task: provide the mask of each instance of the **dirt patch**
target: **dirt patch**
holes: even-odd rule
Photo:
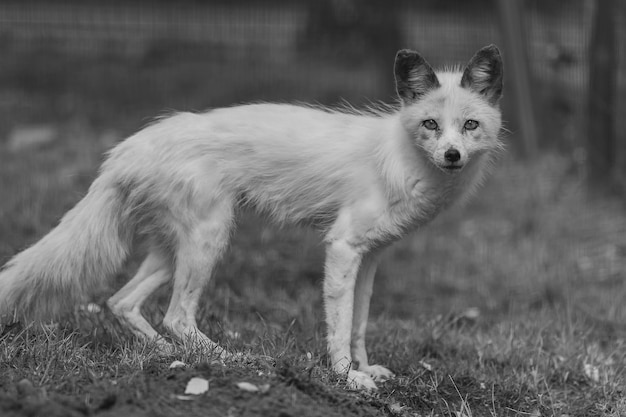
[[[90,384],[74,395],[49,393],[47,388],[36,387],[27,379],[9,383],[5,379],[3,386],[5,392],[0,395],[0,414],[4,416],[44,416],[48,417],[65,416],[133,416],[246,416],[269,415],[285,417],[316,416],[370,416],[379,415],[384,406],[373,399],[358,393],[348,391],[338,386],[328,385],[311,376],[311,369],[299,369],[286,361],[275,366],[262,360],[255,363],[227,366],[219,363],[203,364],[191,368],[169,369],[166,363],[154,362],[132,377],[116,379],[106,376]],[[209,390],[206,394],[195,396],[183,396],[187,382],[194,377],[200,377],[209,380]],[[240,389],[237,385],[240,381],[267,388],[258,392],[250,392]]]

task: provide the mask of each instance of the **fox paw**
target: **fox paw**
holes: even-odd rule
[[[348,370],[347,380],[348,388],[356,390],[376,390],[377,387],[372,377],[364,372],[355,370]]]
[[[359,366],[358,370],[372,377],[376,381],[385,381],[394,377],[396,377],[394,373],[388,369],[380,365],[368,365],[366,366]]]

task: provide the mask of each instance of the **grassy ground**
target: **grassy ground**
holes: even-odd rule
[[[372,361],[389,366],[398,376],[370,394],[348,391],[344,380],[327,369],[321,298],[323,250],[314,232],[289,228],[276,230],[250,214],[241,221],[232,245],[207,292],[200,319],[202,330],[243,357],[224,366],[209,355],[182,346],[170,357],[163,357],[125,335],[106,311],[95,313],[79,310],[68,320],[40,330],[18,326],[5,329],[0,339],[0,415],[17,416],[147,415],[284,416],[400,415],[409,416],[618,416],[626,414],[624,379],[626,320],[626,219],[623,203],[607,199],[591,200],[585,197],[581,167],[567,159],[548,154],[536,161],[503,160],[484,189],[467,206],[454,209],[387,252],[377,275],[368,340]],[[82,195],[95,175],[103,150],[166,107],[194,109],[254,98],[279,99],[289,90],[321,102],[335,96],[360,97],[369,73],[302,63],[287,71],[269,71],[276,76],[276,86],[250,77],[249,67],[228,67],[180,58],[181,53],[196,57],[199,51],[175,49],[131,61],[104,57],[88,62],[42,52],[4,49],[5,64],[0,69],[0,133],[5,134],[16,124],[48,123],[56,130],[56,142],[15,154],[0,143],[0,263],[42,236]],[[209,393],[190,399],[181,397],[190,378],[197,376],[209,380]],[[157,325],[166,306],[168,292],[162,291],[145,313]],[[301,84],[304,67],[327,85]],[[239,389],[238,382],[248,382],[262,388],[257,393]],[[173,359],[187,363],[185,368],[168,369]],[[353,91],[343,83],[348,73],[355,81]]]

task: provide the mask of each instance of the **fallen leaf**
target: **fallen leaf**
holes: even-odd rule
[[[101,312],[102,310],[102,309],[98,304],[94,303],[89,303],[86,308],[86,309],[89,313],[96,314]]]
[[[470,320],[475,320],[479,318],[481,314],[479,308],[475,307],[471,307],[466,310],[461,314],[461,318],[467,319]]]
[[[98,304],[94,303],[87,303],[89,304],[84,304],[79,306],[78,308],[80,311],[84,311],[89,313],[94,314],[100,313],[102,309],[101,308]]]
[[[257,392],[260,390],[259,387],[251,383],[247,382],[240,382],[236,384],[238,388],[244,391],[251,392]]]
[[[225,332],[227,337],[231,339],[236,340],[240,339],[241,336],[239,332],[234,331],[230,330],[228,330]]]
[[[423,360],[418,363],[423,367],[423,368],[430,372],[431,370],[432,372],[432,365],[431,365]]]
[[[389,409],[391,413],[396,414],[401,414],[406,407],[401,405],[401,404],[396,402],[389,405],[388,406]]]
[[[598,367],[591,364],[584,363],[584,372],[586,376],[590,379],[595,382],[599,382],[600,377],[599,373],[599,369]]]
[[[185,363],[181,361],[175,360],[169,365],[169,369],[173,369],[185,367],[186,365]]]
[[[203,394],[207,392],[209,388],[209,383],[206,379],[198,377],[192,377],[189,381],[185,390],[184,394],[198,395]]]

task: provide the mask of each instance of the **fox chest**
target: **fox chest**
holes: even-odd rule
[[[425,184],[416,184],[408,195],[392,201],[375,223],[372,232],[382,241],[392,241],[400,239],[410,232],[432,221],[436,216],[449,207],[463,196],[464,190],[453,184],[444,183],[432,186]]]

